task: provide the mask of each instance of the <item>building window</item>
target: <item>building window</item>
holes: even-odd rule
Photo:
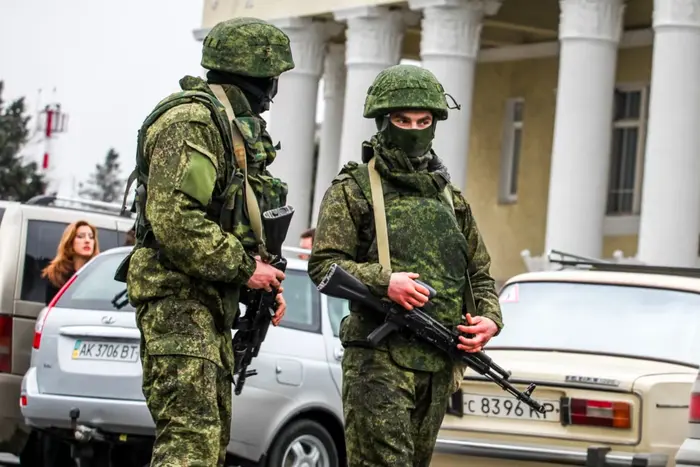
[[[523,126],[524,102],[523,98],[513,98],[506,101],[506,117],[504,128],[501,164],[501,175],[499,185],[499,202],[502,204],[513,203],[517,201],[518,181],[518,171],[521,153]]]
[[[611,216],[635,216],[640,214],[641,200],[647,105],[647,90],[643,87],[635,88],[618,88],[615,92],[610,167],[608,186],[606,215]]]

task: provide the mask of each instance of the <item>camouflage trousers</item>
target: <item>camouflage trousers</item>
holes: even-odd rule
[[[142,345],[143,382],[142,387],[146,402],[155,424],[156,434],[150,467],[224,467],[226,449],[230,439],[231,405],[232,395],[231,380],[227,372],[207,359],[178,355],[164,355],[152,356],[147,353]]]
[[[395,364],[388,352],[360,347],[347,347],[342,362],[343,379],[342,395],[345,423],[345,433],[348,467],[429,467],[438,432],[445,414],[447,401],[453,390],[453,376],[451,368],[435,373],[431,373],[408,370]]]

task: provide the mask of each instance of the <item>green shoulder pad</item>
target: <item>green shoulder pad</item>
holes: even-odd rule
[[[354,170],[360,165],[358,162],[354,161],[349,161],[342,167],[339,173],[340,174],[348,174]]]
[[[359,164],[356,162],[349,162],[343,169],[344,171],[347,167],[347,174],[355,181],[369,205],[372,206],[372,201],[371,186],[369,176],[368,164]],[[354,164],[351,167],[350,164]]]
[[[345,164],[341,169],[336,177],[332,180],[332,184],[333,184],[347,180],[351,177],[351,172],[357,168],[359,164],[354,161],[350,161]]]
[[[454,185],[450,183],[449,186],[453,195],[453,203],[455,211],[466,211],[468,208],[468,204],[462,193],[462,191]]]
[[[187,122],[193,122],[212,125],[213,121],[210,112],[203,103],[192,101],[187,102],[183,102],[175,106],[169,108],[161,114],[159,118],[152,122],[147,132],[156,131],[176,123]]]
[[[180,91],[171,94],[159,102],[146,118],[142,126],[148,127],[157,120],[164,114],[170,110],[179,106],[196,102],[200,102],[206,105],[205,103],[206,97],[204,97],[205,93],[198,91]]]
[[[345,173],[340,173],[332,180],[331,184],[333,185],[339,183],[341,183],[353,177],[349,174]]]

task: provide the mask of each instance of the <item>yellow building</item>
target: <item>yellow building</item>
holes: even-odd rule
[[[537,256],[552,248],[592,257],[611,257],[615,249],[644,262],[681,266],[696,265],[700,224],[700,158],[697,151],[700,131],[700,1],[658,0],[298,0],[205,0],[202,29],[194,33],[199,40],[218,21],[237,16],[255,16],[275,22],[289,33],[297,67],[280,78],[279,93],[271,107],[273,138],[281,140],[283,148],[273,170],[290,181],[290,200],[299,214],[289,238],[313,223],[321,195],[341,165],[349,160],[359,160],[360,143],[375,131],[374,122],[361,118],[364,95],[373,78],[382,69],[405,59],[417,60],[434,72],[461,107],[438,125],[435,150],[450,169],[454,183],[464,189],[493,259],[492,273],[500,281],[525,270],[524,249]],[[315,99],[322,81],[324,110],[315,185],[309,182],[314,165]]]

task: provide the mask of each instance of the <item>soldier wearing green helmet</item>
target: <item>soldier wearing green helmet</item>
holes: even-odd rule
[[[137,325],[141,333],[140,355],[143,373],[143,392],[156,429],[151,466],[224,466],[230,437],[234,360],[231,331],[242,294],[251,289],[278,289],[276,313],[271,323],[278,325],[286,309],[281,286],[285,274],[266,263],[256,213],[286,205],[287,185],[268,171],[277,152],[260,114],[267,110],[276,93],[278,76],[295,67],[288,38],[280,29],[256,18],[237,18],[216,24],[204,39],[201,64],[208,71],[205,79],[186,75],[179,83],[181,90],[166,97],[147,116],[138,134],[136,167],[129,178],[124,204],[132,182],[136,181],[136,198],[132,210],[137,213],[134,249],[119,268],[114,278],[127,284],[129,302],[136,308]]]
[[[355,276],[379,297],[393,301],[408,310],[426,304],[429,292],[414,280],[419,278],[437,291],[431,307],[425,310],[444,325],[474,337],[461,337],[457,348],[469,352],[479,351],[503,326],[495,283],[490,274],[490,257],[476,224],[471,208],[459,190],[451,184],[448,171],[432,149],[436,123],[449,117],[444,88],[429,70],[411,65],[396,65],[380,72],[368,90],[363,117],[375,119],[378,131],[362,147],[362,163],[351,162],[345,165],[326,192],[321,205],[308,270],[313,281],[319,285],[334,263]],[[348,467],[403,466],[428,467],[449,396],[459,388],[465,369],[429,345],[399,333],[392,334],[376,347],[370,345],[366,337],[382,323],[383,317],[355,302],[350,302],[350,314],[340,323],[340,339],[345,349],[342,364],[342,390]],[[466,302],[475,299],[475,317],[466,312]]]

